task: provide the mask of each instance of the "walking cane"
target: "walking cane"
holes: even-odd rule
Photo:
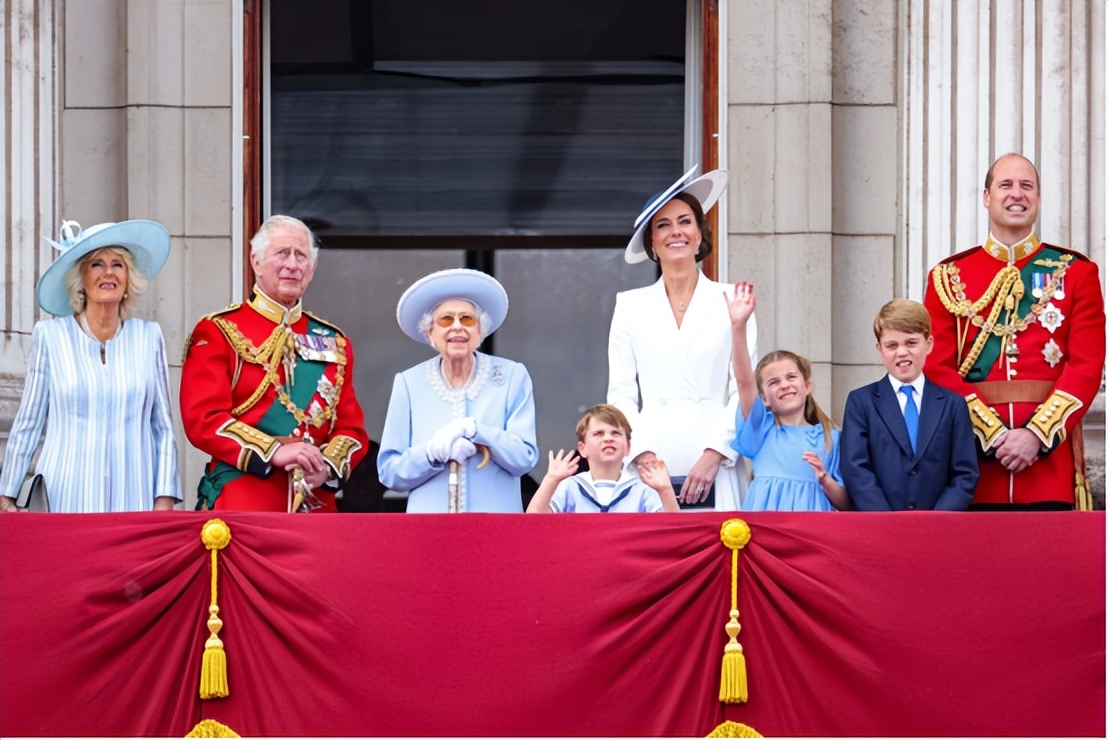
[[[454,460],[449,460],[448,487],[448,513],[458,513],[460,510],[459,493],[459,473],[460,465],[458,461]],[[479,470],[489,463],[490,455],[488,446],[481,444],[475,445],[482,453],[482,460],[475,468]]]
[[[450,460],[449,465],[448,488],[449,497],[448,508],[448,513],[457,513],[459,510],[459,462],[455,460]]]
[[[305,479],[303,470],[300,466],[296,466],[291,469],[291,474],[289,478],[287,509],[288,513],[294,513],[309,512],[322,507],[322,503],[315,495]]]

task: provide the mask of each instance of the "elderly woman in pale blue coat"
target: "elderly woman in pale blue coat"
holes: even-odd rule
[[[431,345],[438,355],[396,375],[383,431],[378,462],[379,479],[387,488],[408,494],[407,512],[470,512],[522,512],[520,478],[534,467],[538,458],[532,385],[527,369],[520,363],[476,351],[482,340],[502,325],[509,303],[503,287],[491,276],[474,270],[456,269],[430,274],[411,285],[398,302],[397,319],[402,330],[414,340]],[[456,486],[452,507],[451,485]]]
[[[84,231],[74,222],[64,222],[58,242],[52,242],[61,253],[40,279],[36,292],[41,309],[58,317],[38,322],[33,329],[24,394],[9,436],[0,481],[0,510],[12,510],[44,428],[46,433],[36,468],[44,480],[51,511],[70,513],[142,511],[173,508],[181,499],[164,338],[157,323],[129,317],[132,303],[167,260],[171,238],[163,225],[142,219],[96,225]]]

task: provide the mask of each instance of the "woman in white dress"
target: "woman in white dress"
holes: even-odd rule
[[[633,430],[630,460],[637,463],[654,456],[665,461],[673,477],[681,508],[738,509],[749,478],[749,464],[733,451],[737,391],[732,369],[730,320],[723,291],[730,286],[707,279],[698,265],[712,250],[704,215],[717,201],[727,185],[727,172],[716,170],[694,178],[695,167],[665,191],[650,200],[635,222],[636,229],[626,249],[625,258],[629,264],[652,260],[660,266],[661,278],[651,286],[618,293],[609,338],[609,380],[607,400],[626,414]],[[748,347],[752,363],[756,363],[756,324],[752,316],[748,327]]]
[[[40,307],[57,318],[40,321],[34,326],[24,393],[8,439],[0,483],[0,511],[12,511],[45,425],[46,433],[36,470],[43,478],[51,511],[71,513],[141,511],[171,508],[181,500],[164,339],[158,323],[128,317],[130,306],[169,257],[170,237],[164,226],[146,219],[100,224],[84,231],[74,222],[63,222],[59,242],[52,242],[61,254],[42,276],[35,291]]]

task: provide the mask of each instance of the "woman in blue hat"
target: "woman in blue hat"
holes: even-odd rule
[[[618,293],[610,331],[608,403],[616,406],[628,417],[634,434],[630,458],[636,464],[656,456],[667,463],[682,508],[738,509],[749,477],[747,463],[730,447],[735,435],[737,388],[732,369],[731,325],[724,290],[730,287],[713,281],[702,274],[699,264],[713,249],[705,225],[705,215],[716,203],[727,185],[727,172],[716,170],[694,178],[695,166],[665,191],[650,199],[635,223],[635,230],[625,250],[625,260],[631,264],[652,260],[660,266],[661,278],[651,286]],[[752,315],[748,325],[748,350],[756,364],[756,325]]]
[[[43,477],[51,511],[71,513],[141,511],[172,508],[181,498],[164,339],[158,323],[129,317],[133,302],[165,263],[170,249],[170,236],[163,226],[147,219],[100,224],[83,231],[76,222],[64,222],[57,242],[50,241],[61,254],[42,276],[35,291],[40,308],[58,318],[39,321],[33,329],[24,393],[7,442],[5,462],[0,477],[0,510],[12,510],[45,425],[46,434],[36,468]]]
[[[379,478],[387,488],[408,494],[407,512],[522,512],[520,478],[535,466],[538,456],[532,383],[526,368],[520,363],[476,351],[482,340],[500,326],[507,314],[508,298],[500,283],[485,273],[467,269],[451,269],[427,275],[411,285],[398,301],[397,320],[404,333],[417,342],[429,344],[437,351],[436,356],[396,375],[382,436],[378,464]]]

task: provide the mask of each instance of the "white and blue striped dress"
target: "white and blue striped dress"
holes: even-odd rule
[[[42,321],[34,326],[24,393],[9,436],[0,481],[0,495],[16,498],[45,424],[47,433],[35,471],[43,475],[52,512],[115,512],[152,510],[156,496],[181,497],[169,391],[168,370],[163,334],[158,323],[131,318],[125,321],[116,336],[104,344],[105,361],[101,362],[101,343],[83,332],[73,315]]]

